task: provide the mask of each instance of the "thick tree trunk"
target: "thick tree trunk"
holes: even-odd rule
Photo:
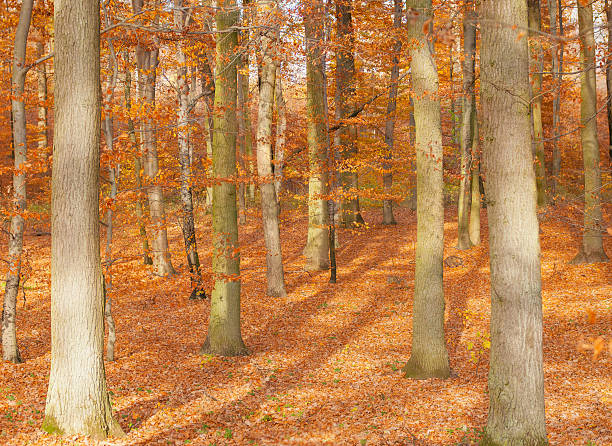
[[[392,171],[393,166],[391,162],[393,156],[394,136],[396,117],[399,71],[399,57],[401,52],[402,42],[396,35],[393,50],[393,63],[390,78],[390,85],[385,127],[385,142],[387,150],[383,164],[383,185],[385,195],[392,195],[393,174]],[[395,225],[396,221],[393,214],[393,200],[386,198],[383,202],[383,225]],[[394,0],[394,14],[393,27],[397,33],[402,27],[402,15],[403,13],[402,0]]]
[[[17,342],[16,329],[17,298],[19,289],[21,266],[21,259],[23,247],[24,219],[23,215],[26,210],[26,175],[25,171],[27,158],[26,112],[24,92],[25,80],[27,71],[25,67],[28,35],[32,16],[33,0],[24,0],[21,6],[19,19],[15,35],[11,87],[12,132],[14,147],[13,193],[14,207],[12,211],[8,245],[8,269],[6,281],[2,317],[2,338],[3,360],[20,364],[21,360]]]
[[[552,143],[552,152],[551,189],[552,201],[555,202],[558,190],[560,159],[559,143],[560,133],[560,108],[561,86],[561,68],[560,63],[563,44],[558,38],[559,34],[557,21],[559,12],[557,6],[557,2],[562,0],[548,0],[549,14],[550,32],[552,39],[552,49],[551,54],[553,79],[554,91],[552,117],[553,134]]]
[[[409,20],[408,36],[419,43],[411,47],[411,68],[414,99],[414,112],[416,132],[417,182],[417,238],[415,258],[415,284],[413,310],[413,332],[411,357],[402,370],[406,377],[418,379],[436,378],[448,378],[450,374],[449,360],[446,346],[444,330],[444,317],[445,305],[443,287],[444,216],[443,195],[443,157],[440,103],[438,96],[438,73],[430,43],[427,22],[433,20],[432,0],[407,0],[407,7],[418,13]]]
[[[612,65],[612,5],[608,4],[608,0],[606,0],[605,5],[608,35],[607,42],[606,72],[607,100],[607,114],[609,137],[609,146],[608,151],[611,165],[612,163]]]
[[[231,181],[236,175],[236,143],[237,123],[236,116],[237,94],[237,64],[234,57],[237,47],[237,32],[233,27],[238,23],[238,13],[235,0],[225,0],[223,7],[217,10],[216,17],[217,30],[216,51],[215,110],[214,116],[213,151],[213,174],[216,181],[213,190],[212,218],[213,222],[213,272],[215,282],[212,294],[208,334],[200,352],[204,354],[215,354],[225,356],[244,355],[248,353],[241,336],[240,321],[240,292],[241,288],[236,197],[236,184]]]
[[[602,234],[606,232],[602,216],[601,199],[602,181],[601,176],[599,146],[597,132],[597,99],[595,63],[595,55],[596,45],[593,27],[593,10],[591,2],[584,6],[581,1],[577,0],[580,37],[581,45],[581,128],[580,132],[583,155],[584,171],[584,191],[585,195],[584,224],[582,244],[579,252],[571,263],[592,263],[609,261],[604,251]]]
[[[43,427],[44,431],[70,435],[87,435],[97,438],[123,434],[119,424],[113,419],[106,383],[103,356],[104,329],[103,324],[104,309],[103,282],[100,257],[98,202],[99,198],[100,88],[100,37],[99,2],[95,0],[73,1],[55,0],[55,93],[54,158],[52,178],[51,315],[51,366]]]
[[[531,51],[530,56],[532,76],[531,112],[533,124],[533,131],[535,151],[535,166],[537,190],[537,196],[538,206],[542,207],[546,205],[546,175],[542,120],[542,91],[543,53],[540,34],[541,28],[541,15],[540,0],[528,0],[528,21]]]
[[[463,30],[464,37],[463,42],[464,56],[462,65],[463,85],[460,144],[461,154],[461,178],[458,205],[458,239],[457,248],[461,250],[469,249],[472,245],[469,234],[469,219],[471,208],[471,190],[472,148],[474,137],[474,127],[476,118],[475,81],[475,62],[477,17],[474,0],[465,0],[464,5]]]
[[[471,244],[474,246],[479,245],[481,240],[480,235],[480,215],[481,205],[480,176],[480,161],[481,163],[479,136],[478,118],[475,115],[474,124],[474,132],[472,148],[472,168],[471,173],[472,177],[471,182],[471,203],[469,225],[468,230]]]
[[[337,91],[336,100],[337,115],[340,120],[346,119],[355,107],[355,72],[354,49],[355,45],[352,21],[352,0],[335,0],[336,6],[336,34],[339,44],[336,53],[336,87]],[[340,174],[340,179],[343,191],[343,196],[341,204],[343,226],[351,226],[364,223],[360,210],[358,191],[358,175],[356,169],[353,165],[357,149],[356,140],[358,131],[354,125],[347,125],[338,130],[341,158],[343,162],[343,168]]]
[[[536,185],[531,144],[529,101],[530,96],[529,73],[529,51],[527,39],[520,35],[528,24],[527,2],[516,0],[486,0],[482,2],[481,91],[484,170],[486,174],[487,209],[490,238],[491,302],[491,335],[489,383],[489,412],[484,445],[547,445],[545,424],[542,346],[542,315],[539,228],[536,212]]]
[[[136,50],[137,63],[139,72],[139,79],[145,103],[148,108],[148,116],[144,121],[142,128],[144,156],[144,173],[148,184],[146,185],[150,216],[154,234],[152,245],[153,269],[154,274],[160,276],[167,276],[175,272],[171,262],[169,250],[162,188],[158,181],[157,177],[159,170],[155,124],[151,116],[155,106],[156,70],[158,63],[159,48],[146,49],[142,43],[138,43]],[[132,0],[134,13],[139,13],[143,7],[144,0]]]
[[[201,284],[200,262],[197,247],[193,208],[192,185],[192,166],[190,152],[190,112],[194,105],[190,96],[190,87],[187,77],[188,73],[187,60],[183,49],[182,42],[178,42],[177,57],[178,66],[177,71],[177,87],[178,99],[177,122],[177,135],[179,151],[179,161],[181,173],[181,183],[180,192],[182,208],[182,229],[191,282],[191,290],[190,299],[206,298],[206,296]],[[183,0],[174,0],[174,17],[175,27],[181,31],[186,24],[187,11],[183,6]]]
[[[416,139],[415,135],[416,133],[416,127],[414,115],[414,103],[413,98],[414,97],[410,96],[409,101],[410,105],[409,116],[409,139],[411,147],[415,147]],[[408,206],[412,211],[416,211],[417,207],[417,194],[416,179],[415,181],[411,186],[409,193],[408,202]],[[415,175],[415,179],[416,177],[416,167],[415,163],[411,163],[411,169]]]
[[[275,58],[277,41],[278,25],[274,23],[276,19],[274,15],[278,6],[275,1],[272,5],[262,2],[258,7],[258,13],[259,23],[266,23],[268,28],[260,32],[261,68],[261,74],[259,94],[259,106],[257,130],[257,165],[260,188],[264,239],[266,247],[267,279],[267,295],[275,297],[286,297],[280,236],[278,203],[273,180],[272,163],[271,155],[272,151],[272,129],[275,81],[277,69]]]
[[[324,69],[322,62],[321,48],[323,40],[323,30],[321,25],[324,19],[323,6],[322,0],[313,0],[308,10],[304,10],[304,17],[306,48],[307,78],[307,141],[309,153],[310,176],[309,181],[309,215],[307,243],[304,252],[306,259],[305,270],[325,270],[329,268],[329,236],[328,227],[329,219],[327,199],[328,189],[327,152],[326,118],[325,114]]]
[[[284,161],[284,152],[286,141],[287,117],[287,108],[283,93],[281,64],[278,65],[276,74],[275,91],[274,89],[277,114],[276,139],[274,149],[274,183],[276,196],[279,206],[280,212],[280,196],[282,188]]]
[[[39,134],[38,147],[46,159],[50,154],[48,148],[48,119],[47,102],[48,96],[46,63],[44,62],[37,65],[37,89],[39,105],[38,106],[38,132]],[[38,57],[41,58],[45,56],[45,47],[44,42],[40,41],[36,43]]]

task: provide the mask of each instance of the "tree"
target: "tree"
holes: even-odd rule
[[[407,7],[412,13],[409,19],[408,36],[418,42],[410,48],[416,136],[417,176],[417,238],[415,258],[415,284],[413,310],[413,332],[411,357],[402,370],[406,377],[421,379],[436,377],[447,378],[451,375],[444,333],[444,310],[443,273],[444,225],[441,115],[438,94],[438,76],[429,29],[433,19],[432,0],[407,0]]]
[[[103,361],[104,315],[103,281],[100,258],[98,203],[99,197],[100,89],[100,6],[98,0],[86,0],[79,2],[55,0],[54,7],[55,29],[55,96],[54,161],[52,174],[51,323],[51,365],[44,420],[42,427],[45,431],[69,435],[80,434],[100,438],[122,434],[120,426],[112,417]]]
[[[472,158],[471,152],[474,139],[474,130],[476,119],[475,80],[476,23],[475,1],[467,0],[464,3],[463,34],[463,43],[464,55],[462,67],[463,79],[463,90],[460,135],[461,161],[461,178],[458,207],[458,241],[457,248],[463,250],[471,248],[472,244],[470,240],[469,229],[469,220],[471,207],[472,189],[471,191]]]
[[[263,232],[266,248],[267,280],[267,295],[275,297],[286,297],[282,259],[279,222],[279,208],[274,183],[274,176],[272,170],[272,129],[275,81],[277,70],[277,64],[275,60],[278,31],[278,16],[278,6],[276,1],[264,0],[257,3],[259,22],[269,24],[260,31],[261,71],[259,94],[259,108],[257,130],[257,165],[261,195],[261,200],[263,227]]]
[[[352,0],[335,0],[336,6],[336,37],[339,41],[336,53],[336,118],[340,121],[347,118],[354,108],[356,88],[355,83],[355,67],[354,54],[355,41],[352,22]],[[360,210],[359,199],[357,195],[358,183],[358,176],[355,168],[350,165],[357,151],[356,141],[357,130],[354,125],[346,124],[337,133],[341,156],[344,165],[340,176],[343,192],[343,198],[341,203],[342,217],[342,225],[351,226],[364,223]]]
[[[480,245],[480,218],[481,204],[480,175],[480,162],[481,158],[480,153],[479,130],[478,120],[475,115],[474,126],[474,135],[472,147],[472,168],[471,191],[471,205],[468,232],[469,232],[470,243],[474,246]]]
[[[391,70],[390,80],[389,97],[387,105],[387,112],[385,124],[385,143],[387,147],[387,151],[385,155],[383,182],[384,190],[385,194],[391,194],[392,190],[393,179],[392,166],[389,162],[392,158],[394,142],[394,134],[396,119],[397,100],[399,73],[399,56],[401,52],[402,42],[396,35],[393,47],[393,62]],[[390,198],[386,198],[383,202],[383,225],[395,225],[396,221],[393,214],[393,202]],[[394,0],[393,28],[397,31],[402,28],[402,12],[403,14],[402,0]]]
[[[159,60],[159,49],[154,38],[151,48],[144,42],[139,40],[136,49],[136,54],[138,70],[139,91],[148,108],[148,115],[144,120],[142,128],[144,159],[144,174],[149,184],[146,186],[151,220],[154,227],[154,235],[152,245],[154,274],[161,276],[167,276],[175,272],[171,262],[169,250],[162,188],[158,181],[159,163],[157,149],[157,141],[155,127],[151,115],[155,107],[156,71]],[[144,0],[132,0],[134,14],[140,14],[144,5]]]
[[[553,127],[552,150],[552,173],[551,184],[552,200],[555,201],[558,190],[561,157],[559,148],[560,128],[560,109],[562,69],[563,57],[563,42],[558,38],[562,31],[562,12],[561,7],[557,8],[557,3],[560,7],[561,0],[548,0],[549,12],[550,32],[553,40],[552,55],[552,67],[554,86],[553,109],[553,119],[552,123]]]
[[[304,6],[303,15],[305,29],[307,92],[306,110],[307,114],[307,142],[309,154],[309,184],[308,201],[309,213],[307,242],[304,252],[307,270],[326,270],[329,266],[329,258],[328,207],[326,197],[328,190],[326,118],[323,85],[324,87],[324,69],[322,61],[321,49],[323,41],[323,30],[322,25],[324,17],[322,0],[311,0],[308,8]]]
[[[488,384],[489,410],[484,445],[543,445],[547,443],[545,425],[542,344],[542,314],[539,231],[536,209],[536,182],[531,148],[530,115],[529,55],[528,40],[521,34],[528,24],[527,3],[523,0],[484,0],[482,4],[481,87],[483,150],[489,231],[491,284],[490,363]]]
[[[21,269],[21,259],[23,250],[24,214],[26,210],[26,170],[27,153],[26,112],[24,90],[27,71],[25,63],[26,59],[27,42],[31,21],[33,5],[33,0],[24,0],[21,6],[18,25],[15,33],[13,62],[11,84],[12,132],[14,148],[13,193],[14,207],[12,211],[8,247],[8,266],[2,315],[2,338],[3,360],[20,364],[21,360],[17,342],[16,331],[17,296],[19,288]]]
[[[612,162],[612,65],[612,4],[609,4],[608,0],[606,0],[604,5],[606,13],[608,35],[607,42],[606,72],[607,102],[607,114],[609,137],[609,154],[611,164]]]
[[[189,128],[191,112],[196,103],[197,99],[194,92],[190,91],[187,62],[183,42],[179,41],[177,45],[177,89],[178,99],[177,134],[179,150],[179,161],[181,173],[181,181],[180,192],[182,208],[182,229],[191,282],[191,291],[190,299],[206,298],[206,294],[202,287],[202,281],[196,237],[193,208],[192,185],[192,169],[190,151],[190,132]],[[174,25],[181,32],[186,25],[189,18],[188,10],[183,6],[183,0],[174,0]]]
[[[599,146],[597,132],[597,98],[595,64],[595,52],[596,46],[593,28],[593,12],[591,2],[585,5],[581,0],[577,0],[581,50],[580,54],[581,68],[581,127],[580,131],[584,166],[584,187],[585,199],[583,236],[581,249],[571,263],[586,263],[605,262],[609,259],[604,251],[602,234],[606,231],[602,218],[601,199],[602,179],[601,179]]]
[[[283,92],[282,77],[282,66],[280,61],[277,68],[275,87],[274,93],[277,112],[277,117],[276,138],[274,148],[274,166],[275,190],[280,209],[280,197],[282,186],[286,138],[287,122],[287,107]]]
[[[216,14],[217,35],[216,44],[216,75],[215,80],[214,129],[212,145],[213,155],[213,172],[215,183],[213,187],[212,219],[213,229],[213,273],[215,281],[211,297],[211,306],[207,337],[200,351],[201,354],[215,354],[223,356],[233,356],[244,355],[248,353],[241,336],[240,321],[240,257],[239,253],[236,196],[236,185],[232,180],[236,174],[236,146],[237,64],[235,56],[238,43],[238,35],[235,27],[238,20],[238,11],[235,0],[225,0],[223,3],[219,2]]]
[[[541,23],[541,15],[540,0],[528,0],[528,18],[529,34],[531,41],[531,48],[530,55],[532,76],[531,87],[531,111],[533,126],[533,133],[535,149],[535,167],[536,177],[538,206],[542,207],[546,205],[546,181],[545,160],[542,123],[542,89],[543,55],[542,46],[540,41]]]

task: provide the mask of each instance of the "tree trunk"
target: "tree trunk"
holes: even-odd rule
[[[283,93],[281,64],[279,63],[276,74],[275,91],[274,89],[277,112],[277,116],[276,139],[274,149],[274,183],[276,196],[279,206],[280,212],[280,196],[282,188],[284,161],[284,151],[286,142],[287,114],[286,104]]]
[[[248,73],[248,66],[244,67],[244,55],[241,58],[241,65],[238,70],[237,79],[238,84],[237,93],[237,116],[239,156],[238,162],[241,172],[239,173],[243,176],[251,173],[247,170],[246,155],[246,147],[247,143],[245,109],[246,107],[245,94],[249,94],[248,87],[246,90],[242,87],[244,83],[244,75],[240,72],[246,69]],[[240,181],[238,188],[238,202],[239,224],[246,224],[246,182]]]
[[[540,31],[541,31],[541,15],[540,0],[528,0],[528,21],[531,51],[530,50],[532,78],[531,112],[533,123],[533,130],[535,150],[535,166],[537,190],[537,198],[538,206],[542,207],[546,205],[546,176],[542,121],[542,90],[543,54]]]
[[[474,129],[476,108],[475,91],[475,62],[477,17],[474,0],[465,0],[464,5],[463,31],[464,37],[464,56],[462,65],[463,85],[460,143],[461,155],[461,178],[458,205],[458,238],[457,249],[464,250],[472,247],[469,234],[469,219],[471,208],[471,192],[472,148],[474,137]]]
[[[413,98],[414,97],[410,96],[409,101],[410,106],[409,115],[409,139],[411,147],[415,147],[416,140],[415,142],[416,127],[414,115],[414,103]],[[409,193],[408,206],[412,211],[416,211],[417,207],[417,195],[416,178],[414,183],[411,185]],[[416,177],[416,167],[415,163],[411,162],[411,169],[415,176]]]
[[[561,86],[561,71],[560,56],[563,46],[562,42],[558,38],[558,25],[557,21],[559,12],[557,6],[557,2],[562,0],[548,0],[550,29],[550,33],[552,38],[552,48],[551,53],[554,93],[553,101],[552,120],[553,131],[552,146],[552,168],[551,189],[552,201],[555,202],[558,191],[560,157],[559,145],[560,131],[560,108]]]
[[[202,287],[201,280],[200,264],[197,247],[193,208],[192,185],[192,166],[190,154],[190,112],[194,105],[190,96],[189,83],[187,77],[188,73],[187,62],[182,43],[179,40],[177,51],[177,86],[178,100],[177,133],[179,152],[179,161],[181,172],[181,183],[180,192],[182,207],[182,229],[191,283],[191,290],[190,299],[206,298],[205,292]],[[187,12],[183,5],[183,0],[174,0],[174,22],[177,29],[182,31],[187,19]]]
[[[485,0],[482,5],[481,82],[481,96],[483,128],[483,158],[486,177],[487,206],[490,237],[491,300],[489,393],[489,410],[484,445],[547,445],[545,424],[542,346],[542,315],[539,228],[536,212],[536,184],[531,145],[529,102],[530,94],[528,40],[520,35],[528,25],[527,2],[516,0]]]
[[[104,304],[100,251],[98,207],[99,197],[100,89],[100,6],[97,0],[78,1],[54,0],[55,40],[55,93],[54,158],[52,178],[51,317],[51,364],[43,430],[68,435],[86,435],[101,439],[111,435],[117,436],[123,433],[118,423],[113,419],[106,383],[103,356],[104,330],[103,326]]]
[[[223,6],[216,11],[217,34],[216,45],[216,65],[214,129],[213,138],[213,173],[214,177],[212,214],[213,226],[213,272],[215,282],[212,294],[208,334],[200,352],[204,354],[215,354],[225,356],[233,356],[244,355],[248,353],[241,336],[240,321],[240,258],[239,253],[236,196],[236,185],[232,180],[236,174],[236,143],[237,123],[236,116],[237,94],[237,62],[232,56],[236,53],[238,34],[234,28],[238,21],[238,12],[235,0],[225,0]]]
[[[607,44],[606,71],[607,101],[607,113],[609,136],[609,147],[608,149],[610,161],[612,165],[612,65],[612,5],[608,4],[608,0],[606,0],[605,5],[608,35]]]
[[[309,216],[307,245],[304,250],[306,261],[305,270],[325,270],[329,268],[329,256],[328,208],[326,196],[328,192],[327,151],[326,119],[323,87],[324,83],[324,70],[321,51],[323,40],[323,30],[321,26],[324,20],[323,5],[322,0],[313,0],[309,10],[304,11],[304,18],[306,45],[307,81],[307,141],[309,152],[310,175],[309,180]]]
[[[134,122],[130,115],[131,107],[131,75],[127,51],[125,54],[126,65],[125,80],[125,101],[128,118],[128,132],[131,146],[134,153],[134,170],[136,191],[138,195],[136,203],[136,215],[139,227],[139,234],[141,239],[142,247],[143,264],[148,265],[152,265],[153,261],[149,254],[150,250],[144,220],[144,209],[142,197],[142,176],[141,153],[134,126]]]
[[[581,249],[571,263],[592,263],[609,261],[604,251],[602,234],[606,232],[602,217],[601,200],[602,181],[601,176],[599,146],[597,132],[597,101],[595,63],[595,57],[596,43],[594,37],[592,3],[583,6],[581,1],[577,0],[580,37],[581,45],[581,131],[581,141],[583,153],[585,205],[584,212],[584,225]]]
[[[415,258],[415,284],[413,310],[413,332],[411,357],[402,370],[406,377],[418,379],[436,378],[448,378],[450,374],[449,360],[446,346],[444,330],[444,317],[445,305],[443,287],[444,215],[443,196],[443,156],[440,103],[438,96],[438,73],[429,39],[430,35],[427,23],[433,21],[432,0],[407,0],[407,8],[417,13],[409,19],[408,37],[419,42],[410,48],[416,134],[417,178],[417,238]]]
[[[336,0],[336,33],[339,43],[336,53],[336,78],[337,100],[336,107],[339,120],[346,119],[355,107],[355,72],[354,49],[355,45],[352,21],[352,0]],[[343,226],[351,226],[364,223],[360,210],[358,191],[358,175],[356,169],[353,165],[357,149],[356,140],[358,131],[354,125],[346,125],[337,131],[340,139],[340,150],[343,166],[340,176],[343,192],[343,196],[341,204]]]
[[[37,88],[39,105],[38,103],[38,131],[40,139],[38,141],[38,146],[42,154],[44,154],[45,158],[48,158],[50,154],[48,148],[48,122],[47,101],[48,97],[47,84],[47,76],[46,63],[44,62],[37,65]],[[45,56],[45,47],[44,42],[40,41],[36,43],[38,57],[41,58]]]
[[[13,123],[12,129],[14,148],[13,195],[14,207],[11,218],[8,246],[8,269],[6,281],[2,317],[2,338],[3,360],[19,364],[21,360],[17,342],[16,329],[17,298],[19,289],[21,266],[21,258],[23,249],[24,215],[26,208],[26,170],[27,155],[26,112],[24,90],[27,70],[25,68],[28,35],[32,16],[33,0],[24,0],[21,6],[18,24],[15,34],[13,63],[11,83],[11,106]]]
[[[399,57],[401,52],[402,42],[396,35],[393,50],[393,63],[390,78],[390,85],[385,127],[385,142],[387,150],[383,164],[383,181],[384,193],[389,196],[392,194],[393,174],[392,172],[393,166],[391,162],[393,154],[397,102],[399,71]],[[396,221],[393,214],[393,200],[389,198],[385,198],[383,202],[383,225],[395,225]],[[402,0],[394,0],[394,14],[393,27],[397,33],[402,27],[402,15],[403,13]]]
[[[480,189],[480,149],[478,125],[478,120],[475,112],[473,141],[472,148],[472,168],[471,173],[472,177],[471,182],[471,204],[469,224],[468,230],[471,244],[475,246],[479,245],[481,240],[480,235],[480,219],[481,201],[482,199]]]
[[[243,111],[244,123],[243,121],[244,131],[245,145],[244,149],[247,160],[246,166],[248,170],[249,175],[254,176],[255,167],[254,164],[252,136],[252,124],[250,114],[249,74],[249,52],[247,48],[242,57],[243,69],[246,69],[246,75],[241,75],[242,84],[238,86],[242,89],[242,93],[244,100]],[[251,0],[243,0],[244,20],[246,29],[242,29],[242,36],[247,43],[250,38],[249,26],[251,21],[250,12],[250,8]],[[252,180],[247,186],[248,199],[251,203],[255,203],[255,185]]]
[[[148,108],[148,112],[142,128],[144,156],[144,174],[147,180],[146,186],[151,220],[154,229],[153,248],[153,271],[156,276],[167,276],[175,272],[171,262],[169,250],[162,188],[158,181],[157,177],[159,170],[155,124],[151,116],[155,108],[156,71],[158,63],[159,48],[146,49],[142,43],[138,43],[136,49],[137,62],[139,73],[139,82],[141,86],[145,103]],[[144,0],[132,0],[135,15],[143,9]]]
[[[263,232],[266,248],[267,278],[267,295],[275,297],[282,297],[286,296],[282,258],[279,223],[279,212],[275,189],[271,155],[272,151],[272,129],[275,81],[277,69],[275,58],[278,35],[278,25],[274,23],[277,4],[270,5],[262,2],[258,7],[259,24],[267,23],[267,29],[260,32],[261,68],[261,74],[259,94],[259,108],[257,130],[257,166],[260,186],[263,228]]]

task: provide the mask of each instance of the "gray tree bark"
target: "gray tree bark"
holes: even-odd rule
[[[478,120],[475,115],[474,126],[474,135],[472,147],[472,169],[471,173],[472,177],[471,182],[471,203],[469,225],[468,230],[471,244],[475,246],[479,245],[481,240],[480,235],[480,222],[481,200],[482,200],[480,188],[480,168],[481,158],[480,153],[479,130]]]
[[[582,245],[578,254],[571,263],[586,263],[607,262],[608,258],[603,247],[603,235],[606,231],[602,216],[601,199],[602,181],[601,176],[599,146],[597,131],[597,113],[596,62],[595,58],[596,44],[594,36],[592,2],[585,5],[579,0],[577,0],[581,50],[581,78],[581,141],[583,154],[584,172],[584,191],[585,195],[584,222]]]
[[[26,58],[27,44],[33,8],[33,0],[24,0],[21,5],[19,19],[15,35],[11,87],[12,132],[14,149],[13,192],[13,205],[8,244],[8,269],[6,281],[2,315],[2,340],[3,360],[15,363],[21,363],[21,358],[17,342],[16,327],[17,302],[20,280],[22,250],[23,252],[24,213],[27,209],[26,204],[26,173],[27,151],[26,114],[24,90],[27,71],[25,66]]]
[[[435,378],[447,378],[451,375],[444,331],[444,317],[445,305],[443,287],[444,215],[443,196],[443,157],[440,103],[438,95],[438,74],[431,43],[430,25],[433,18],[432,0],[407,0],[407,8],[414,13],[409,19],[408,36],[419,43],[410,48],[416,136],[417,168],[417,238],[415,258],[415,284],[413,310],[413,332],[411,357],[402,370],[406,377],[418,379]]]
[[[552,149],[552,160],[551,191],[552,201],[555,202],[558,189],[560,162],[560,151],[559,147],[560,129],[560,109],[561,87],[561,66],[563,45],[559,38],[559,34],[558,17],[559,11],[556,4],[562,0],[548,0],[549,14],[550,32],[552,39],[552,48],[551,55],[553,79],[554,90],[553,103],[553,120],[552,124],[553,128]]]
[[[536,183],[531,146],[529,55],[528,40],[521,34],[528,24],[527,3],[523,0],[484,0],[482,4],[481,41],[481,89],[483,152],[489,231],[491,283],[490,362],[488,385],[489,410],[485,436],[482,445],[547,445],[545,424],[542,344],[542,315],[539,228],[536,211]]]
[[[48,96],[46,63],[45,62],[38,64],[37,71],[37,88],[39,105],[38,106],[38,132],[39,134],[38,147],[47,159],[50,153],[47,148],[49,143],[48,140],[48,119],[47,102]],[[36,43],[37,53],[38,57],[41,58],[45,56],[45,47],[44,42],[40,41]]]
[[[327,227],[329,223],[327,197],[328,189],[327,154],[327,140],[325,106],[325,95],[323,90],[325,76],[321,51],[324,36],[322,24],[324,19],[324,6],[322,0],[313,0],[308,9],[304,11],[304,20],[306,44],[307,84],[307,141],[309,153],[309,217],[307,242],[304,252],[306,259],[305,270],[325,270],[329,268],[329,232]]]
[[[71,1],[55,0],[54,7],[55,39],[55,94],[54,157],[52,177],[51,316],[51,365],[44,420],[42,427],[46,432],[70,435],[86,435],[101,439],[111,435],[123,435],[120,425],[113,419],[106,383],[103,358],[104,336],[103,318],[104,314],[103,279],[101,269],[98,208],[99,196],[100,92],[100,3],[96,0]]]
[[[390,78],[390,85],[385,126],[385,142],[387,150],[383,164],[383,187],[386,195],[392,195],[393,176],[391,159],[393,155],[395,125],[396,121],[397,96],[398,92],[399,68],[399,57],[401,53],[402,43],[398,36],[396,36],[393,48],[393,63]],[[395,225],[396,223],[393,212],[393,200],[386,198],[383,202],[383,225]],[[402,0],[394,0],[393,28],[397,32],[401,29],[403,10]]]
[[[474,139],[474,132],[476,108],[475,89],[475,61],[477,16],[475,8],[477,4],[472,0],[465,0],[464,5],[463,30],[463,44],[464,56],[462,66],[463,86],[460,139],[461,159],[461,178],[458,205],[458,239],[457,248],[463,251],[472,247],[469,232],[469,220],[471,209],[471,201],[472,147]]]
[[[244,355],[248,353],[241,336],[240,321],[240,292],[241,288],[236,197],[236,185],[232,180],[236,174],[236,145],[237,121],[236,116],[237,94],[237,64],[235,56],[238,43],[238,35],[235,27],[238,21],[238,11],[235,0],[225,0],[223,6],[218,9],[216,15],[217,34],[216,45],[216,60],[214,129],[212,146],[213,152],[213,173],[214,177],[212,213],[213,227],[213,272],[215,282],[211,297],[211,306],[207,337],[200,351],[203,354],[214,354],[224,356],[233,356]]]
[[[280,212],[280,196],[282,189],[284,162],[284,153],[286,142],[287,118],[287,108],[283,93],[281,64],[279,63],[276,74],[275,90],[274,90],[277,113],[277,118],[276,137],[274,149],[274,182],[276,197],[279,207]]]
[[[261,73],[259,95],[259,106],[257,130],[257,164],[261,196],[263,232],[266,248],[267,280],[267,295],[275,297],[282,297],[286,296],[280,236],[279,211],[274,184],[274,176],[272,170],[272,128],[275,84],[277,69],[275,58],[277,51],[279,29],[277,22],[278,3],[274,0],[260,0],[257,5],[258,11],[257,15],[259,24],[267,24],[266,28],[260,31]]]

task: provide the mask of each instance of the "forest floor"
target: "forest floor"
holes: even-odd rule
[[[189,301],[189,281],[185,271],[179,230],[170,232],[174,265],[182,274],[166,279],[152,277],[138,260],[119,262],[114,266],[113,310],[117,328],[116,361],[105,365],[114,411],[127,436],[102,443],[111,445],[187,444],[198,445],[455,445],[477,436],[487,417],[488,328],[490,301],[486,214],[483,210],[483,244],[468,251],[456,251],[456,211],[447,211],[445,229],[446,245],[445,256],[458,255],[464,264],[445,269],[446,329],[451,365],[456,375],[448,380],[411,381],[403,378],[400,369],[410,353],[416,215],[409,210],[396,210],[397,226],[383,227],[378,209],[363,213],[370,225],[358,231],[341,230],[338,257],[338,284],[328,284],[328,272],[304,273],[302,251],[307,222],[302,212],[283,212],[282,234],[288,298],[266,298],[264,245],[258,216],[252,214],[240,234],[243,275],[242,302],[242,334],[251,355],[233,359],[197,355],[205,337],[210,303]],[[591,351],[580,351],[578,344],[600,336],[612,340],[612,264],[569,265],[579,243],[581,216],[565,206],[549,211],[541,222],[546,420],[551,445],[612,445],[612,355],[605,349],[594,361]],[[84,438],[63,439],[40,432],[50,365],[50,237],[29,235],[25,241],[33,271],[26,283],[26,302],[20,299],[18,328],[23,364],[0,363],[0,445],[91,444]],[[210,216],[198,216],[200,254],[206,270],[210,271]],[[114,250],[116,256],[137,256],[136,237],[119,235]],[[606,253],[612,256],[612,237],[605,236]],[[606,208],[606,221],[610,222],[612,208]]]

